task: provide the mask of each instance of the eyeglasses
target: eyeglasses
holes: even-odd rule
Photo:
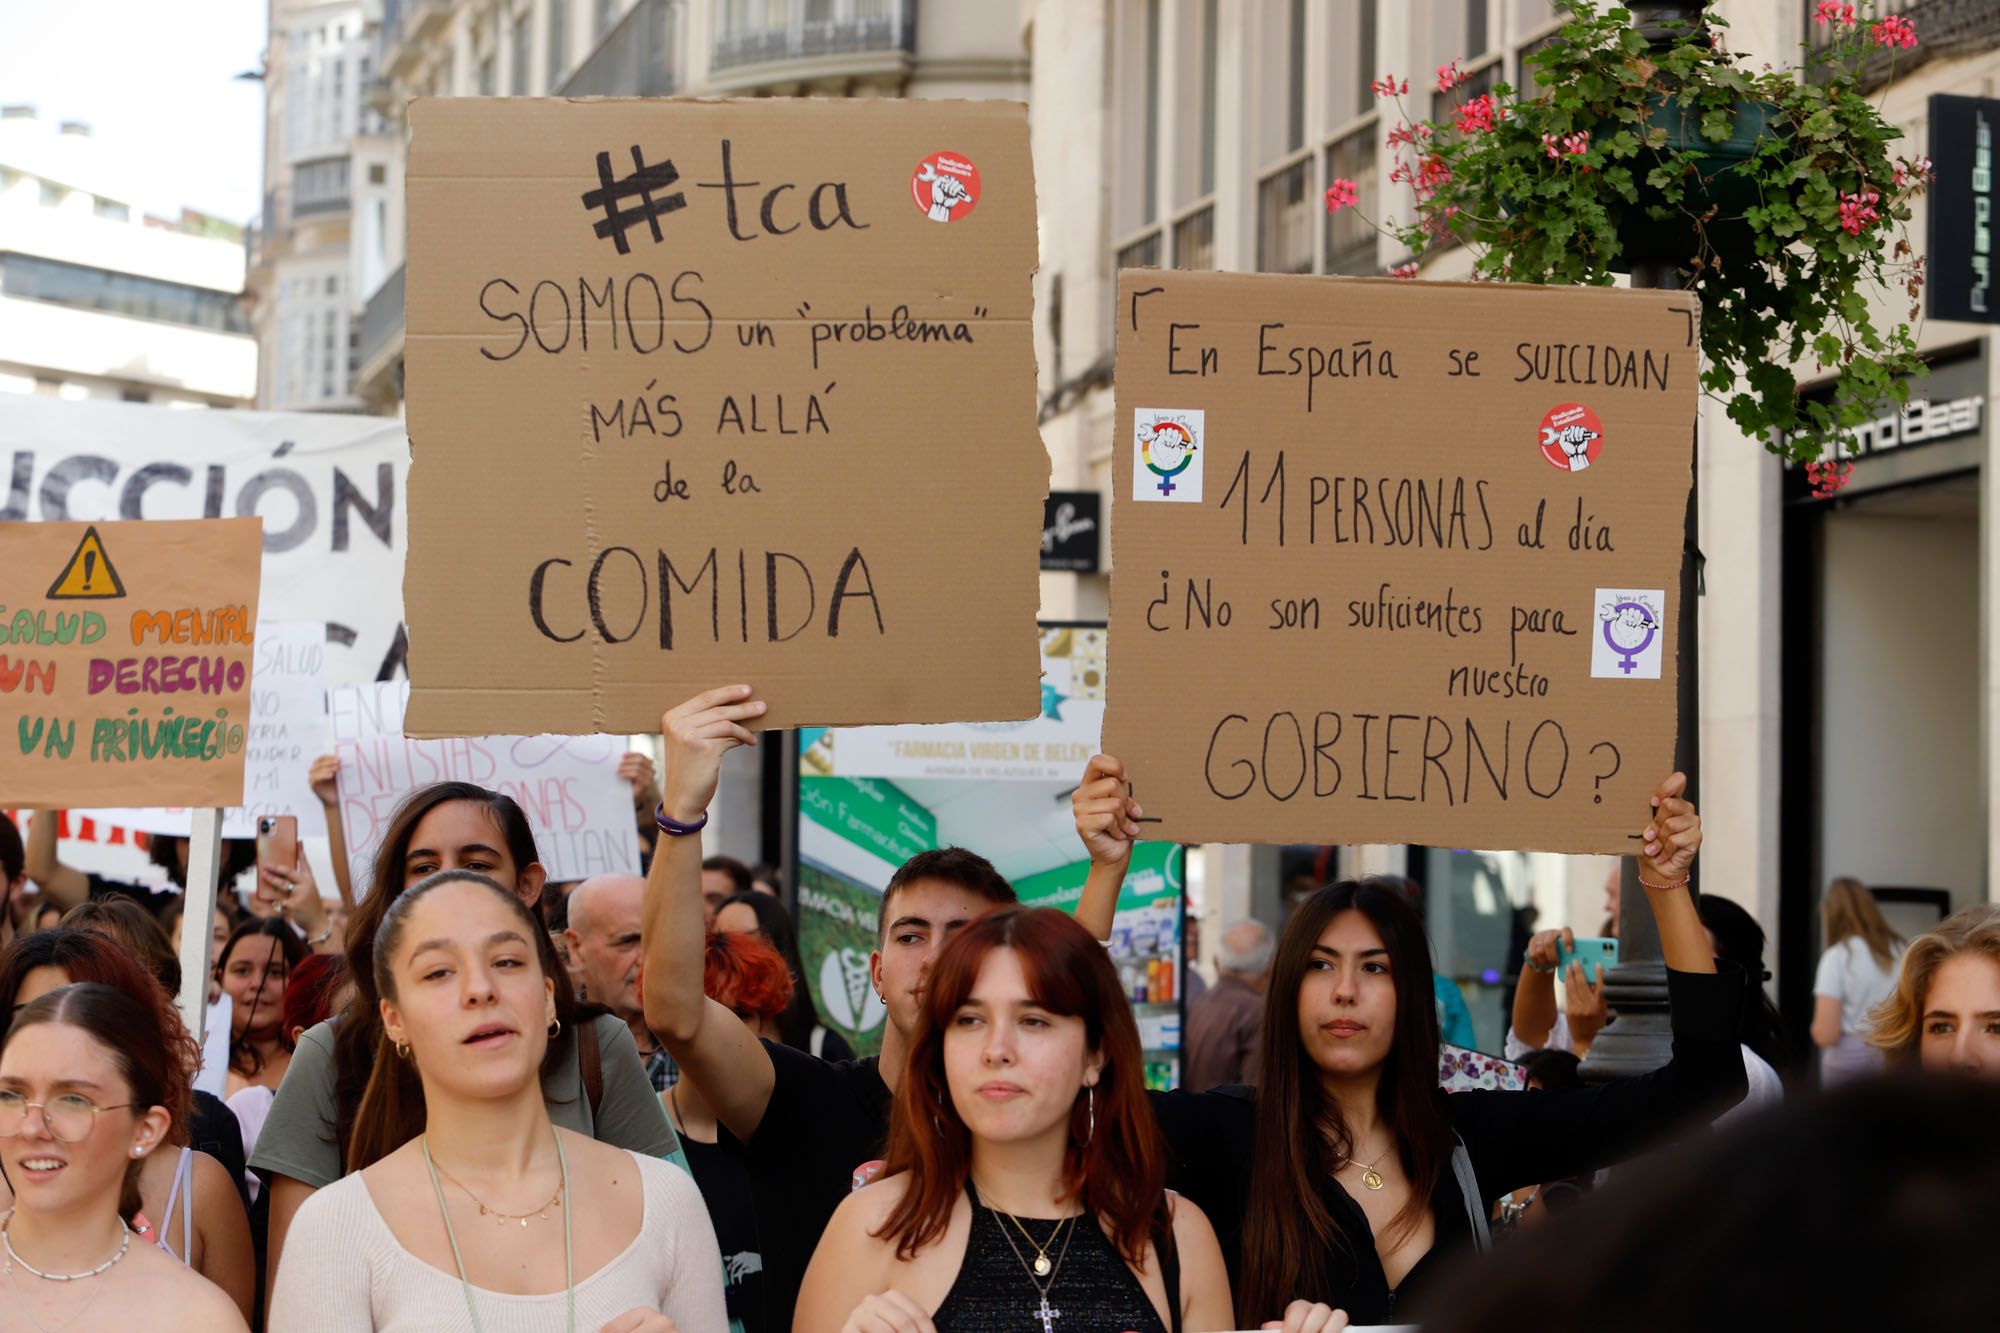
[[[28,1101],[20,1092],[0,1091],[0,1138],[15,1138],[25,1130],[29,1109],[40,1109],[49,1135],[60,1143],[73,1144],[80,1142],[92,1133],[98,1112],[106,1110],[128,1109],[135,1105],[131,1103],[100,1107],[80,1094],[61,1094],[44,1103]]]

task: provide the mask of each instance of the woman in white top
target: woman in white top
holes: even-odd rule
[[[0,1330],[143,1328],[152,1333],[227,1333],[249,1327],[228,1294],[172,1255],[136,1236],[132,1225],[140,1209],[140,1180],[147,1164],[188,1112],[191,1047],[164,995],[83,982],[55,989],[14,1014],[0,1058],[0,1157],[15,1192],[0,1225]]]
[[[403,1116],[391,1062],[409,1059],[421,1076],[424,1133],[365,1169],[311,1195],[293,1222],[278,1274],[269,1327],[292,1333],[358,1333],[379,1330],[488,1333],[708,1333],[726,1326],[718,1249],[700,1194],[687,1175],[673,1166],[552,1126],[538,1076],[555,1019],[553,945],[518,898],[480,874],[446,870],[407,888],[387,911],[372,948],[384,1035],[356,1122],[361,1135],[372,1118]]]
[[[1814,985],[1815,1007],[1810,1036],[1821,1051],[1821,1081],[1826,1086],[1883,1068],[1883,1055],[1866,1041],[1868,1012],[1895,991],[1898,966],[1905,943],[1887,925],[1872,894],[1856,879],[1843,877],[1833,880],[1822,902],[1823,937],[1827,946],[1818,963]]]

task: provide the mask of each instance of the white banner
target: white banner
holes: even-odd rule
[[[609,871],[638,872],[638,847],[631,786],[615,772],[624,751],[624,738],[613,736],[544,736],[411,740],[401,733],[409,686],[406,679],[332,691],[328,699],[333,748],[340,760],[340,811],[357,894],[367,892],[368,867],[396,806],[415,786],[444,781],[466,781],[506,794],[520,804],[533,827],[541,861],[554,881],[574,880]]]
[[[222,834],[227,838],[254,838],[256,818],[265,815],[295,815],[301,836],[325,837],[324,808],[306,780],[312,760],[327,752],[323,669],[326,649],[324,624],[261,621],[257,624],[245,776],[245,805],[225,811]],[[118,826],[154,834],[188,837],[192,817],[186,808],[84,809],[75,813]]]
[[[1100,627],[1044,627],[1041,631],[1042,671],[1042,714],[1022,723],[910,725],[829,729],[818,734],[801,756],[804,775],[906,779],[929,778],[1075,782],[1098,745],[1104,713],[1105,630]]]
[[[402,590],[408,445],[401,421],[390,418],[178,409],[0,393],[0,521],[207,518],[258,515],[265,521],[260,616],[277,621],[312,621],[325,624],[326,684],[335,688],[403,674]]]

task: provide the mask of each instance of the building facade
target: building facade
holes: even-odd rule
[[[365,104],[361,93],[373,75],[374,52],[366,28],[367,6],[357,0],[270,0],[269,36],[265,59],[266,109],[263,209],[250,234],[250,287],[254,323],[261,353],[258,405],[275,410],[356,411],[363,405],[353,388],[359,302],[382,279],[393,233],[400,248],[400,145],[385,120]]]
[[[248,407],[255,392],[256,350],[242,306],[244,255],[240,229],[188,211],[171,220],[145,216],[133,200],[133,187],[85,124],[47,122],[26,105],[0,108],[0,391],[144,402],[180,407]]]

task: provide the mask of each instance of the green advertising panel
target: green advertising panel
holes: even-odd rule
[[[879,892],[809,862],[801,863],[798,896],[801,959],[822,1023],[841,1034],[858,1054],[871,1054],[879,1049],[886,1010],[870,983],[869,962],[877,941],[876,925],[881,899]]]

